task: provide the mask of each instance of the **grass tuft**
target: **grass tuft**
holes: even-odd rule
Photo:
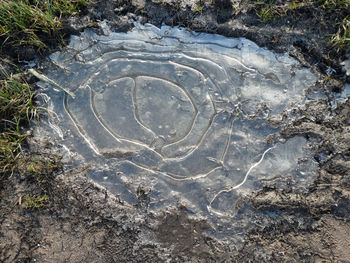
[[[4,0],[0,0],[0,41],[2,42],[2,46],[9,45],[19,46],[24,45],[35,47],[39,50],[47,48],[46,44],[42,41],[43,37],[51,39],[57,39],[59,34],[58,33],[61,28],[61,16],[68,15],[76,15],[81,9],[87,5],[87,0]]]
[[[337,32],[332,38],[331,40],[332,44],[338,48],[338,52],[340,50],[345,50],[350,51],[350,17],[346,17],[342,22]]]
[[[38,51],[48,48],[46,44],[53,40],[58,42],[62,37],[61,33],[62,23],[65,17],[78,14],[89,4],[92,4],[92,0],[0,0],[0,48],[9,47],[16,47],[20,46],[31,47]],[[11,76],[0,64],[0,84],[0,115],[1,119],[0,126],[0,179],[6,174],[12,174],[16,168],[21,165],[18,161],[21,151],[21,145],[25,142],[27,135],[23,133],[21,128],[37,115],[39,108],[34,104],[35,95],[28,85],[25,81]],[[29,171],[33,172],[37,178],[41,181],[40,173],[33,170],[36,167],[28,167]],[[49,164],[47,168],[52,168]]]
[[[16,45],[14,46],[24,45],[33,46],[39,49],[43,49],[47,46],[42,42],[37,34],[42,33],[48,35],[52,34],[60,29],[60,21],[58,20],[48,12],[43,11],[36,6],[31,5],[25,1],[12,1],[4,0],[0,2],[0,36],[4,39],[1,45]]]
[[[262,7],[260,11],[258,13],[257,11],[257,16],[264,22],[270,21],[270,20],[274,19],[275,15],[275,12],[271,5],[267,5],[263,7]]]
[[[29,175],[34,179],[37,184],[43,184],[47,183],[50,179],[50,176],[52,173],[60,168],[60,159],[56,156],[50,156],[50,159],[46,156],[39,156],[35,157],[31,156],[27,159],[25,159],[21,160],[21,164],[25,169],[25,173]]]
[[[197,2],[195,6],[195,12],[200,13],[202,13],[203,9],[203,4],[205,4],[201,1],[203,0],[201,0]]]
[[[349,9],[350,7],[350,0],[318,0],[318,3],[326,9],[328,10],[333,9]]]
[[[286,7],[285,9],[284,7],[274,3],[274,0],[270,0],[267,4],[263,1],[260,0],[256,2],[260,5],[260,8],[256,11],[256,15],[259,17],[262,22],[267,22],[276,19],[276,18],[284,16],[286,11]]]
[[[34,94],[27,83],[16,80],[10,78],[9,80],[0,80],[0,113],[2,120],[7,119],[6,123],[1,124],[3,125],[11,127],[19,125],[21,121],[25,120],[29,120],[37,115],[37,108],[34,103]],[[7,125],[6,124],[7,122],[13,125]]]
[[[25,194],[24,197],[23,207],[27,209],[32,209],[30,210],[38,209],[43,207],[48,204],[49,199],[47,195],[45,194],[42,196],[34,196],[29,194]]]
[[[20,127],[33,118],[37,116],[38,108],[34,103],[34,94],[27,83],[16,80],[11,77],[6,80],[0,80],[0,114],[1,118],[0,129],[0,172],[4,173],[13,172],[16,167],[16,161],[19,156],[22,144],[27,136],[21,132]]]

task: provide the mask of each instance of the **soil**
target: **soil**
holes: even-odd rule
[[[286,138],[299,135],[314,139],[318,142],[314,149],[314,158],[319,164],[318,177],[306,191],[295,190],[287,185],[282,187],[267,183],[262,189],[253,193],[245,202],[257,213],[268,215],[272,213],[279,214],[266,223],[251,227],[245,235],[245,242],[235,252],[230,244],[224,244],[207,234],[210,227],[206,222],[193,220],[187,214],[185,208],[155,216],[147,213],[147,192],[140,190],[139,205],[133,208],[89,180],[85,172],[90,165],[65,174],[56,157],[60,153],[48,142],[30,138],[22,156],[23,163],[35,159],[52,164],[33,176],[24,165],[9,178],[0,180],[0,262],[350,262],[350,99],[332,108],[332,94],[341,92],[345,83],[350,81],[341,65],[346,53],[337,50],[329,44],[329,36],[337,31],[335,22],[348,15],[350,11],[332,12],[312,3],[302,4],[296,9],[291,9],[282,1],[274,1],[281,15],[275,15],[271,21],[264,22],[255,14],[265,5],[256,1],[221,0],[201,1],[200,5],[190,0],[122,0],[116,1],[102,0],[80,17],[66,21],[66,33],[76,33],[100,20],[107,19],[114,30],[124,32],[133,27],[131,20],[151,23],[159,26],[163,23],[174,26],[178,25],[201,32],[216,33],[232,37],[246,37],[260,45],[278,52],[287,52],[305,66],[311,68],[320,75],[320,79],[314,88],[323,91],[329,98],[307,104],[302,113],[304,117],[295,121],[280,132]],[[33,52],[24,49],[16,53],[3,51],[0,56],[3,65],[11,72],[15,72],[15,66],[25,70],[26,65],[23,60],[33,58]],[[30,209],[24,203],[26,193],[37,196],[48,195],[48,201],[43,207]],[[37,56],[36,63],[40,65],[42,60]],[[246,206],[241,205],[242,213]]]

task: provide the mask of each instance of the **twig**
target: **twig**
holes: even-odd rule
[[[39,79],[65,92],[69,95],[74,99],[75,99],[75,94],[72,92],[62,87],[55,82],[44,75],[39,73],[34,69],[31,68],[27,71]]]

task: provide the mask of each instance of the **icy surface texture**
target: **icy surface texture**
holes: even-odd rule
[[[180,204],[201,215],[213,215],[230,216],[234,211],[235,201],[238,196],[254,188],[260,179],[293,176],[304,186],[314,174],[315,165],[304,150],[307,140],[301,137],[296,137],[284,142],[266,139],[273,134],[278,134],[278,127],[272,127],[268,120],[303,102],[305,89],[316,81],[315,75],[308,69],[302,68],[296,61],[285,54],[277,54],[259,47],[249,40],[227,38],[219,35],[195,34],[181,28],[172,28],[164,26],[160,29],[151,25],[138,25],[129,33],[112,33],[106,29],[105,35],[98,35],[89,29],[79,36],[72,37],[70,45],[65,52],[51,54],[51,60],[57,66],[45,73],[53,80],[76,95],[75,99],[42,83],[41,85],[50,99],[49,108],[57,114],[49,121],[60,138],[54,140],[70,151],[73,166],[92,162],[91,178],[128,202],[135,204],[139,201],[141,192],[147,192],[150,209],[173,207]]]

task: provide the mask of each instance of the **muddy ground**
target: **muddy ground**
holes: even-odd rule
[[[132,20],[156,24],[179,25],[201,32],[216,33],[232,37],[246,37],[260,45],[279,52],[288,52],[305,66],[311,68],[320,74],[321,79],[314,88],[326,93],[329,98],[307,104],[302,113],[304,117],[283,128],[282,133],[286,138],[301,134],[318,142],[314,150],[314,157],[320,167],[317,178],[307,191],[299,192],[286,185],[282,187],[266,183],[263,189],[255,192],[240,205],[242,214],[246,209],[268,215],[273,213],[278,215],[264,224],[258,224],[247,231],[244,244],[233,250],[234,244],[224,244],[207,234],[209,224],[192,220],[186,215],[186,208],[159,216],[148,215],[144,200],[147,194],[140,189],[139,207],[129,207],[121,200],[92,183],[84,172],[89,166],[64,174],[59,161],[59,152],[47,141],[30,138],[23,154],[24,166],[8,179],[0,181],[0,262],[350,262],[350,99],[332,108],[332,94],[342,91],[344,85],[349,79],[340,65],[345,56],[345,51],[337,51],[329,42],[330,35],[336,33],[335,21],[350,14],[349,10],[333,12],[311,3],[300,3],[299,8],[293,9],[282,1],[275,1],[278,13],[269,21],[263,21],[256,15],[265,4],[250,0],[236,1],[223,0],[203,1],[199,4],[194,1],[159,0],[107,1],[101,0],[96,6],[89,8],[80,18],[70,19],[65,28],[67,34],[77,34],[89,25],[99,29],[95,22],[107,18],[115,31],[126,31],[132,28]],[[24,69],[23,59],[33,59],[36,53],[24,48],[1,53],[2,62],[11,62]],[[30,209],[24,203],[26,193],[39,196],[47,194],[48,198],[43,207]],[[25,165],[25,161],[35,158],[45,164],[35,176]]]

